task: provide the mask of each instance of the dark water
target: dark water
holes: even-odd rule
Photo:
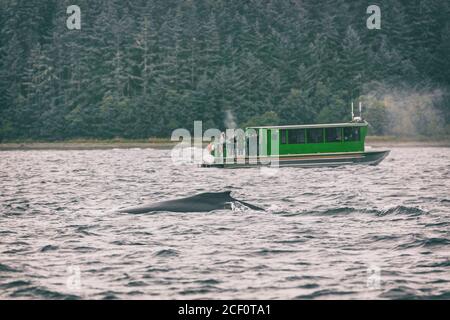
[[[377,167],[356,166],[316,169],[282,168],[272,176],[257,169],[224,170],[198,168],[192,165],[176,166],[169,163],[170,151],[152,150],[61,151],[9,151],[0,153],[0,298],[92,298],[149,299],[168,298],[310,299],[419,298],[450,298],[450,148],[394,148],[388,158]],[[221,210],[209,213],[135,215],[115,213],[115,209],[205,192],[232,190],[234,197],[266,208],[267,212]]]

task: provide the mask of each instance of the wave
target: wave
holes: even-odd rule
[[[254,253],[257,255],[263,255],[263,256],[267,255],[276,254],[281,254],[292,253],[299,252],[295,250],[289,250],[271,249],[261,249]]]
[[[323,215],[331,215],[344,214],[348,214],[353,213],[357,210],[355,208],[349,207],[341,207],[339,208],[331,208],[320,213]]]
[[[58,250],[59,248],[58,246],[48,245],[45,246],[40,249],[40,252],[44,252]]]
[[[369,214],[373,214],[380,217],[391,215],[397,215],[416,216],[425,215],[429,213],[417,207],[409,207],[400,205],[390,208],[381,210],[377,209],[367,208],[363,208],[361,209],[347,206],[330,208],[318,211],[313,210],[296,212],[295,213],[291,212],[281,211],[283,212],[273,212],[271,213],[283,215],[287,217],[301,215],[337,215],[357,213],[357,212]]]
[[[388,234],[390,235],[375,235],[368,237],[373,241],[394,241],[398,240],[403,236],[398,235],[394,235]]]
[[[199,280],[193,281],[200,284],[209,285],[216,285],[221,283],[222,281],[215,279],[207,279],[203,280]]]
[[[419,289],[421,290],[416,290],[406,286],[402,286],[395,288],[393,288],[383,293],[380,297],[383,298],[399,300],[446,300],[450,299],[450,292],[446,291],[441,293],[431,294],[425,294],[422,292],[428,292],[427,288]]]
[[[297,288],[302,289],[315,289],[319,287],[319,285],[314,283],[310,283],[306,284],[297,286]]]
[[[100,295],[102,300],[118,300],[119,298],[117,294],[119,293],[112,291],[105,291],[98,294]]]
[[[413,241],[407,243],[401,244],[396,247],[398,249],[405,249],[410,248],[423,247],[427,248],[439,246],[446,246],[450,245],[450,239],[444,238],[425,238],[421,239],[417,239]]]
[[[450,239],[444,238],[428,238],[423,240],[422,241],[422,246],[427,247],[431,247],[445,245],[450,245]]]
[[[417,267],[430,268],[446,268],[450,267],[450,260],[445,260],[447,261],[438,262],[427,264],[422,265],[417,265]]]
[[[440,294],[433,295],[429,295],[425,297],[424,298],[424,299],[431,300],[449,300],[450,298],[450,292],[447,291]]]
[[[417,299],[420,295],[418,291],[406,286],[398,286],[400,287],[390,289],[379,296],[382,298],[398,300],[406,300]]]
[[[450,225],[450,222],[437,222],[435,223],[431,223],[425,224],[425,227],[446,227]]]
[[[357,211],[357,209],[349,207],[338,207],[336,208],[331,208],[319,211],[311,210],[306,211],[288,212],[287,209],[283,210],[271,211],[271,213],[285,217],[289,217],[303,215],[332,215],[345,214],[349,214]]]
[[[31,284],[31,282],[27,281],[20,280],[16,280],[7,283],[1,284],[0,287],[2,289],[11,289],[13,288],[27,286]]]
[[[155,253],[155,256],[160,257],[175,257],[179,255],[179,252],[175,250],[171,249],[164,249]]]
[[[12,268],[4,264],[0,263],[0,272],[20,272],[19,270]]]
[[[139,246],[146,245],[145,243],[141,242],[135,242],[124,240],[118,240],[111,242],[111,244],[121,246]]]
[[[428,212],[416,207],[408,207],[400,205],[389,209],[380,211],[376,214],[377,216],[398,215],[421,216],[420,215],[428,214]]]
[[[143,281],[131,281],[125,286],[132,287],[138,287],[147,286],[147,283]]]
[[[202,288],[188,289],[182,290],[179,294],[184,296],[185,295],[192,295],[205,294],[213,292],[221,291],[221,289],[217,287],[208,285],[209,286],[200,287]]]
[[[82,298],[78,296],[71,294],[67,294],[49,290],[45,288],[39,287],[28,287],[30,288],[25,288],[14,291],[10,296],[19,298],[26,297],[38,299],[48,299],[69,300],[77,300]]]
[[[324,289],[323,290],[319,290],[314,292],[310,294],[297,296],[293,299],[312,299],[321,298],[327,296],[345,296],[349,295],[354,294],[357,292],[349,291],[341,291]]]

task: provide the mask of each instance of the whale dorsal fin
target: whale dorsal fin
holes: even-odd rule
[[[216,199],[220,198],[229,199],[233,199],[231,196],[231,191],[226,191],[222,192],[207,192],[195,195],[195,196],[189,197],[187,198],[192,198],[211,199]]]
[[[228,198],[235,199],[231,196],[231,192],[233,191],[225,191],[221,193],[223,196]]]

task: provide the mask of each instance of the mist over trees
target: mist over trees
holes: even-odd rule
[[[420,128],[414,133],[437,135],[450,133],[450,2],[438,0],[393,0],[373,1],[253,0],[78,0],[74,1],[0,0],[0,140],[28,139],[53,140],[76,138],[133,138],[166,137],[176,128],[192,128],[194,120],[202,120],[204,128],[224,128],[225,114],[231,111],[238,125],[263,123],[296,124],[346,121],[350,118],[349,102],[362,99],[367,109],[366,117],[374,134],[400,134],[391,112],[400,109],[404,117],[412,116],[410,126]],[[66,8],[73,3],[81,7],[81,30],[68,30],[66,26]],[[372,4],[380,5],[382,15],[381,30],[368,30],[366,8]],[[409,102],[402,97],[416,97],[417,108],[413,108]],[[433,120],[420,116],[429,111],[433,113]]]

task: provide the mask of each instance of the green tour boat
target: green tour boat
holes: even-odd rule
[[[286,166],[307,167],[351,165],[356,164],[377,165],[389,154],[389,150],[366,150],[365,141],[367,133],[368,123],[360,117],[354,117],[352,105],[352,121],[347,123],[303,125],[271,126],[250,127],[243,130],[229,130],[218,139],[208,146],[211,156],[209,161],[204,161],[202,167],[237,168],[257,166],[277,166],[282,167]]]

